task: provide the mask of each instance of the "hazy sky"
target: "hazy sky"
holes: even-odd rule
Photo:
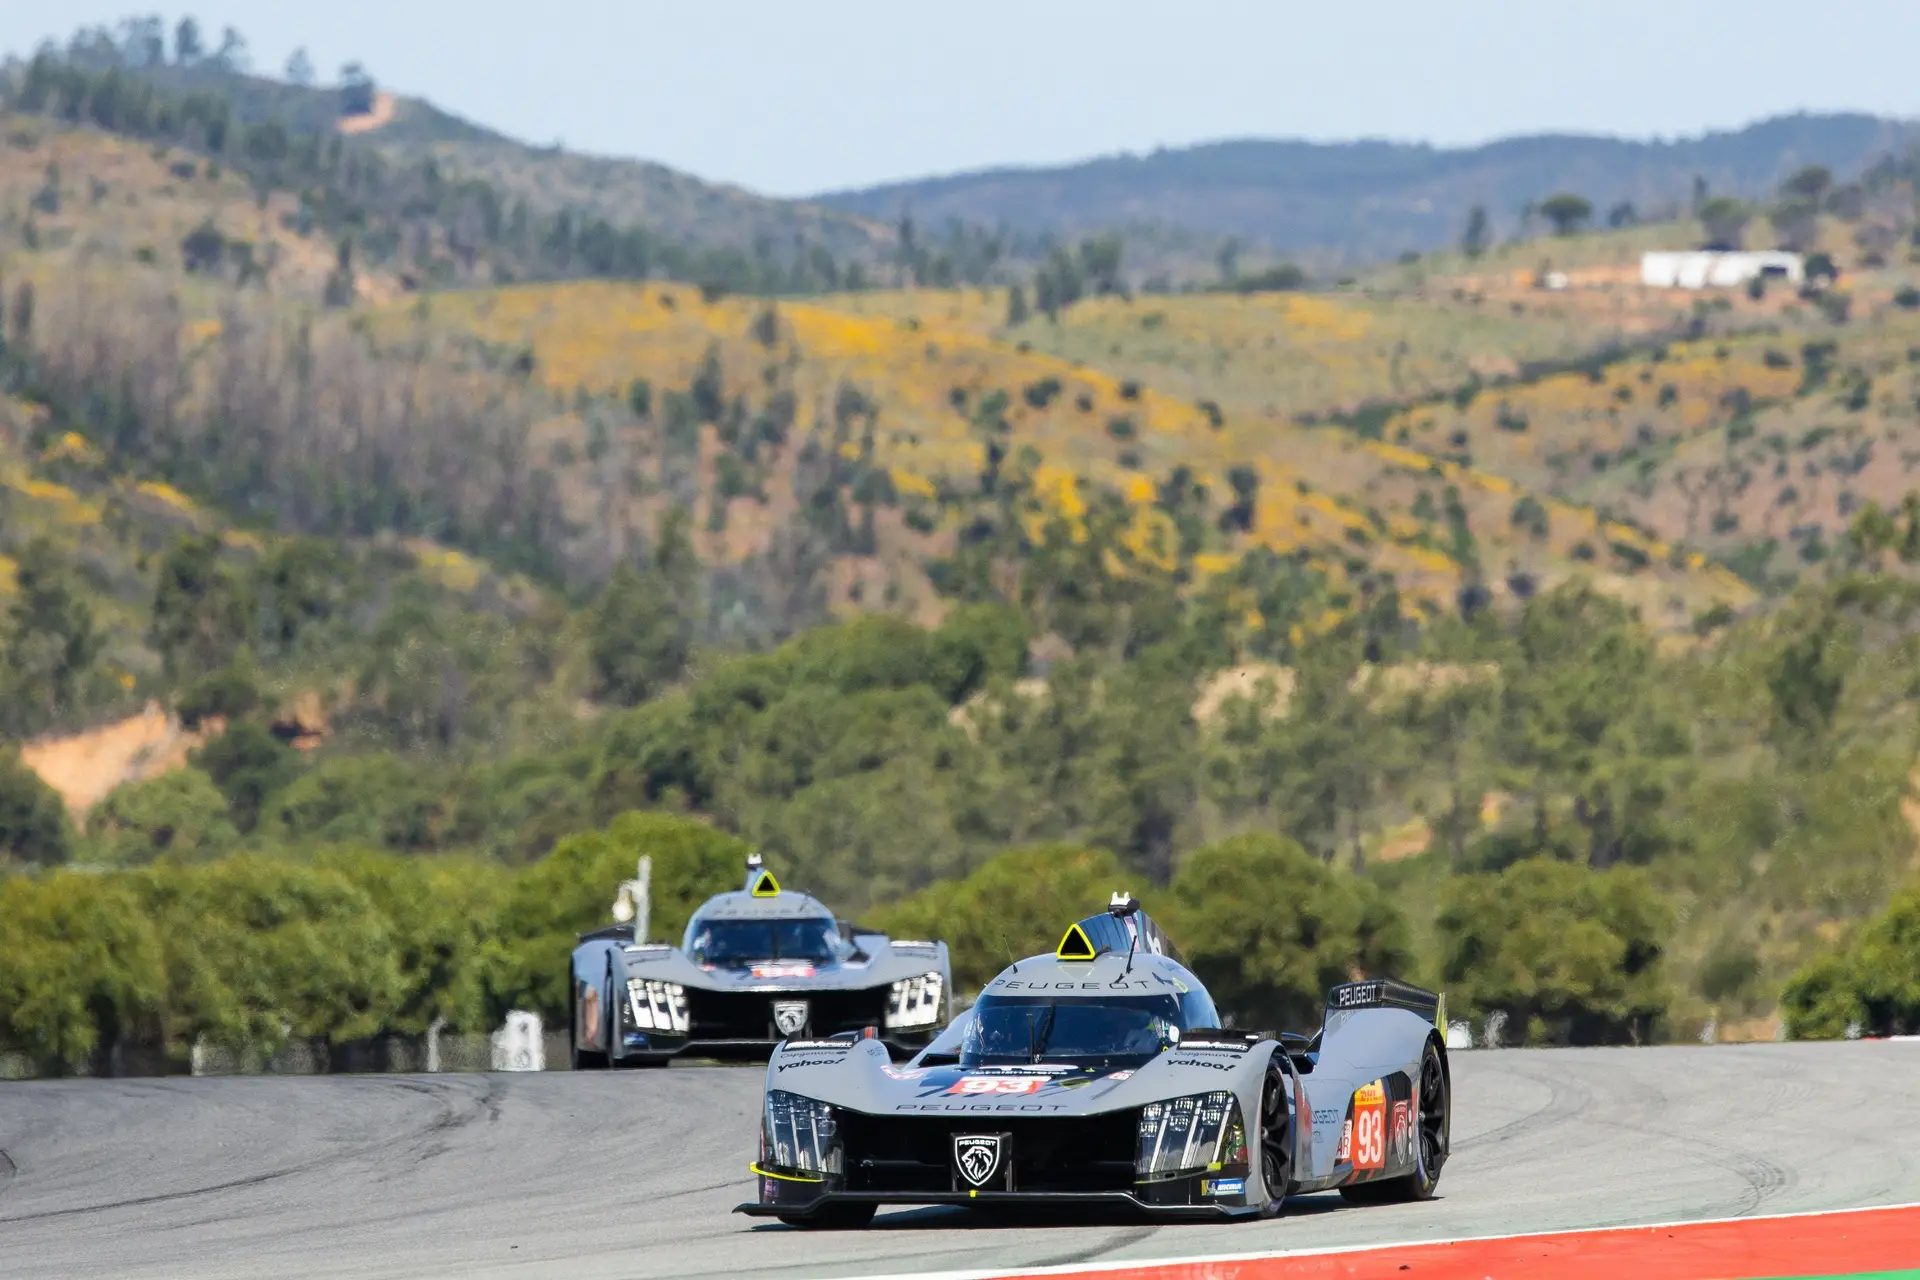
[[[250,39],[257,67],[276,71],[296,46],[306,45],[325,79],[354,58],[386,85],[529,141],[653,160],[783,196],[1001,163],[1044,163],[1228,137],[1391,138],[1454,144],[1550,129],[1673,137],[1805,107],[1920,116],[1920,0],[1604,0],[1576,5],[1555,0],[1211,0],[1150,4],[1127,0],[823,0],[676,0],[328,0],[203,0],[190,10],[211,32],[230,22]],[[81,23],[112,22],[138,7],[95,0],[0,0],[0,50],[22,52]]]

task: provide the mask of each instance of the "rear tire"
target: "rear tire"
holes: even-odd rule
[[[1400,1177],[1339,1188],[1344,1199],[1351,1203],[1370,1204],[1432,1200],[1436,1194],[1437,1184],[1450,1147],[1450,1090],[1436,1041],[1429,1039],[1423,1052],[1420,1069],[1419,1108],[1415,1118],[1415,1170]]]
[[[579,1017],[577,982],[570,968],[567,980],[569,992],[569,1043],[571,1066],[574,1071],[607,1069],[609,1059],[605,1053],[582,1049],[578,1043]]]
[[[871,1203],[837,1203],[826,1206],[810,1215],[778,1215],[778,1220],[790,1226],[809,1229],[840,1230],[863,1228],[870,1224],[877,1211],[877,1206]]]
[[[1293,1127],[1290,1114],[1290,1094],[1287,1074],[1271,1062],[1263,1082],[1257,1135],[1253,1155],[1258,1159],[1265,1198],[1259,1209],[1259,1216],[1264,1219],[1276,1218],[1284,1212],[1286,1198],[1293,1185]]]

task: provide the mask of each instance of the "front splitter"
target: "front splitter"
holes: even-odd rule
[[[1007,1207],[1102,1207],[1122,1209],[1157,1218],[1224,1221],[1257,1215],[1257,1207],[1216,1203],[1198,1204],[1156,1204],[1145,1201],[1128,1192],[1011,1192],[1001,1191],[935,1192],[830,1191],[802,1204],[741,1203],[733,1211],[755,1217],[807,1218],[832,1205]]]

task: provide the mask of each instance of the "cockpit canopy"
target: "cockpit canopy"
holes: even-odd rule
[[[715,968],[744,968],[757,963],[775,961],[806,962],[821,965],[843,962],[854,950],[843,936],[838,921],[826,915],[777,918],[696,916],[687,929],[683,950],[694,963]]]

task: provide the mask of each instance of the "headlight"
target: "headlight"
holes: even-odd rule
[[[687,1035],[690,1026],[684,989],[681,985],[653,979],[629,978],[627,985],[630,1009],[634,1025],[637,1029],[677,1035]]]
[[[787,1091],[773,1090],[767,1093],[764,1110],[761,1169],[779,1176],[815,1180],[837,1178],[843,1171],[843,1157],[834,1110],[826,1104]]]
[[[1163,1180],[1207,1172],[1245,1174],[1247,1167],[1245,1128],[1237,1096],[1228,1090],[1151,1103],[1143,1108],[1139,1122],[1136,1155],[1136,1182]]]
[[[943,1009],[944,985],[941,974],[934,972],[894,982],[891,987],[885,1021],[886,1026],[891,1029],[928,1027],[939,1023]]]

